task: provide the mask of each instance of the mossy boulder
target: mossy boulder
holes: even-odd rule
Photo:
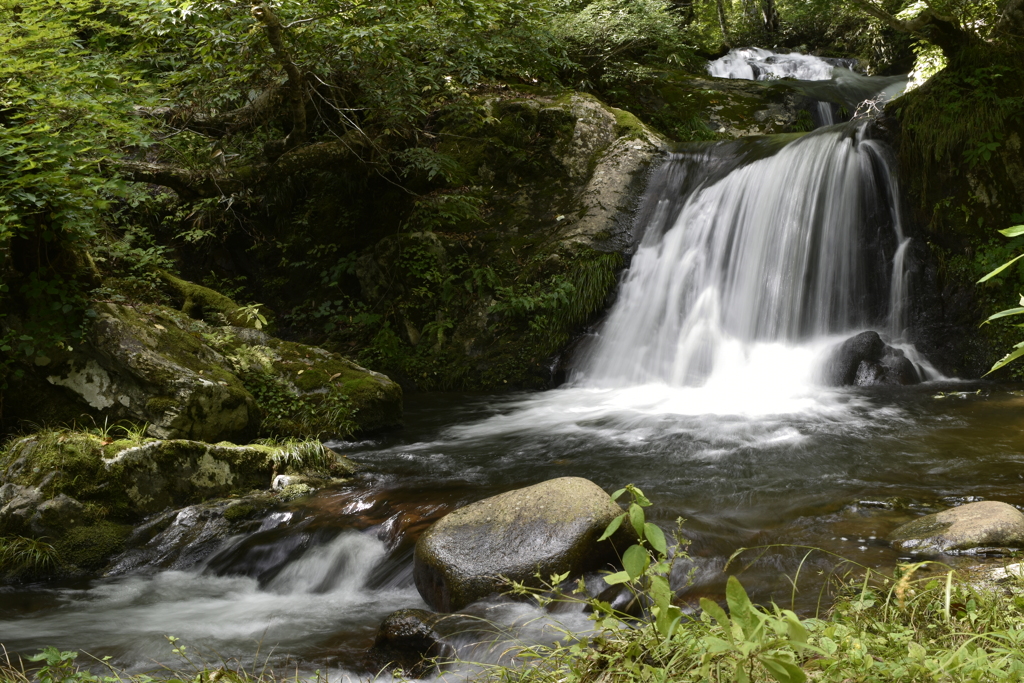
[[[155,306],[133,307],[105,304],[96,306],[97,316],[89,331],[86,344],[48,360],[47,364],[28,370],[44,380],[34,387],[44,401],[57,394],[56,403],[65,407],[64,415],[34,414],[14,415],[36,420],[42,417],[64,422],[114,422],[122,420],[148,424],[148,434],[160,438],[183,438],[215,442],[223,440],[246,441],[257,435],[260,416],[253,398],[220,355],[206,344],[194,326],[201,324],[171,309]],[[32,393],[27,383],[20,387]]]
[[[995,549],[1018,548],[1024,547],[1024,514],[1009,504],[996,501],[984,501],[964,505],[934,514],[926,515],[901,526],[890,534],[889,541],[898,550],[919,554],[977,554]]]
[[[597,541],[608,525],[622,511],[600,487],[584,478],[563,477],[488,498],[451,512],[433,525],[417,540],[414,563],[415,583],[422,597],[432,608],[446,612],[458,610],[479,599],[509,589],[507,579],[538,587],[537,573],[545,580],[553,574],[568,573],[575,576],[598,568],[615,559],[614,543]]]
[[[316,347],[281,340],[258,331],[239,328],[221,328],[211,342],[227,356],[248,390],[252,393],[262,414],[261,432],[290,437],[346,437],[357,431],[373,431],[401,423],[403,400],[401,387],[384,375],[364,368],[338,354]]]
[[[46,364],[24,368],[23,379],[13,381],[12,393],[25,396],[24,402],[7,402],[6,419],[81,424],[125,421],[146,425],[147,434],[156,438],[243,442],[262,434],[296,438],[340,436],[399,424],[402,415],[402,389],[386,377],[322,349],[276,339],[259,330],[239,327],[213,327],[167,307],[144,305],[133,307],[106,304],[96,307],[98,313],[84,345],[46,359]]]
[[[43,432],[11,442],[0,455],[0,539],[11,537],[49,540],[61,562],[50,569],[57,573],[96,570],[128,546],[145,544],[158,531],[159,519],[182,507],[211,504],[210,500],[224,500],[218,509],[225,530],[254,517],[269,506],[296,497],[296,491],[271,492],[272,481],[283,474],[302,481],[303,491],[309,493],[355,471],[353,463],[323,447],[319,442],[286,442],[274,445],[209,444],[197,441],[152,439],[136,437],[116,440],[109,435],[64,430]],[[183,553],[165,544],[163,552]]]

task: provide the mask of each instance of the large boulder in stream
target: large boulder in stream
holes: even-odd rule
[[[438,521],[418,539],[415,551],[414,568],[415,583],[422,597],[434,609],[447,612],[457,610],[479,599],[509,589],[507,579],[538,587],[537,574],[545,581],[553,574],[568,573],[578,575],[598,568],[615,559],[614,544],[596,542],[607,526],[622,511],[600,487],[585,478],[564,477],[494,496],[453,511]]]
[[[1024,514],[1009,504],[996,501],[984,501],[968,504],[919,518],[899,527],[890,534],[888,539],[895,549],[916,554],[975,554],[1004,549],[1024,547]]]
[[[187,439],[205,441],[246,441],[262,433],[303,438],[340,436],[397,425],[402,415],[402,389],[388,378],[323,349],[276,339],[257,329],[234,326],[215,327],[167,307],[146,305],[128,306],[105,304],[96,306],[97,315],[82,346],[38,359],[17,378],[12,378],[11,394],[20,400],[5,402],[5,420],[27,419],[37,423],[113,423],[121,420],[147,425],[148,435],[163,439]]]
[[[916,384],[922,381],[915,365],[906,356],[902,350],[887,345],[875,331],[865,331],[848,339],[834,349],[830,353],[823,370],[823,379],[825,384],[831,386],[857,386],[902,385]]]

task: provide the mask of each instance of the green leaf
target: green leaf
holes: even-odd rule
[[[652,576],[650,584],[650,594],[656,605],[660,608],[667,608],[670,604],[673,593],[666,577],[662,576]]]
[[[610,496],[612,500],[617,500],[620,496],[621,498],[622,494],[626,492],[626,488],[622,488],[616,491]]]
[[[754,608],[738,579],[734,576],[730,576],[727,583],[726,592],[726,599],[731,617],[742,629],[745,637],[750,638],[756,631],[759,621],[754,613]]]
[[[602,535],[598,539],[599,542],[609,538],[618,530],[627,514],[623,513],[612,520],[607,527]]]
[[[749,677],[744,666],[746,663],[743,659],[737,661],[734,676],[735,683],[749,683]]]
[[[635,503],[631,503],[628,510],[629,517],[632,525],[640,539],[644,539],[644,532],[645,516],[642,508]]]
[[[667,545],[664,533],[658,526],[652,523],[644,523],[644,536],[654,550],[662,554],[667,554]]]
[[[1024,307],[1017,307],[1019,308],[1007,309],[999,312],[992,315],[986,319],[986,323],[991,321],[1005,317],[1008,317],[1024,313]]]
[[[634,545],[628,548],[623,555],[623,567],[631,579],[635,579],[641,576],[648,565],[650,560],[649,553],[642,546]]]
[[[982,283],[994,277],[1006,269],[1011,265],[1024,256],[1024,254],[1021,254],[1016,257],[996,268],[977,281],[977,284]]]
[[[808,634],[807,630],[802,623],[797,615],[793,612],[789,610],[783,610],[782,614],[785,618],[787,622],[789,639],[794,643],[802,645],[807,643]]]
[[[1007,237],[1015,237],[1019,236],[1024,235],[1024,225],[1019,225],[997,231]]]
[[[773,678],[780,683],[803,683],[806,679],[806,675],[800,667],[793,663],[783,659],[766,655],[758,655],[758,659]]]
[[[700,608],[716,620],[729,638],[731,643],[732,638],[731,631],[731,623],[728,616],[722,608],[717,603],[706,598],[700,598]]]
[[[626,571],[620,571],[604,576],[604,581],[610,585],[616,585],[628,582],[632,579]]]
[[[1024,346],[1021,346],[994,364],[992,367],[983,377],[1001,368],[1024,355]]]

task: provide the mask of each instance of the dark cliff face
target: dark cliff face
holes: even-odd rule
[[[1009,240],[996,232],[1024,221],[1024,155],[1020,131],[1024,128],[1024,78],[1006,55],[994,53],[950,67],[888,106],[879,126],[899,158],[906,231],[915,240],[909,262],[912,292],[911,339],[944,373],[963,378],[980,377],[1019,340],[1019,332],[1004,320],[978,327],[991,314],[1015,305],[1022,287],[1022,273],[1017,267],[981,286],[976,280],[1022,250],[1021,240]],[[993,375],[995,379],[1017,378],[1018,371],[1012,366]]]

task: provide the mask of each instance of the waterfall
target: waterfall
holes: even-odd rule
[[[655,383],[683,386],[700,385],[721,368],[724,358],[750,354],[758,344],[792,346],[869,327],[891,330],[890,312],[902,318],[902,308],[890,298],[903,295],[903,259],[908,249],[900,225],[892,168],[884,145],[868,136],[869,124],[861,122],[817,130],[773,150],[785,141],[727,142],[692,147],[672,155],[652,182],[640,213],[644,233],[605,325],[575,379],[587,386],[624,387]],[[894,258],[900,263],[894,276]]]

